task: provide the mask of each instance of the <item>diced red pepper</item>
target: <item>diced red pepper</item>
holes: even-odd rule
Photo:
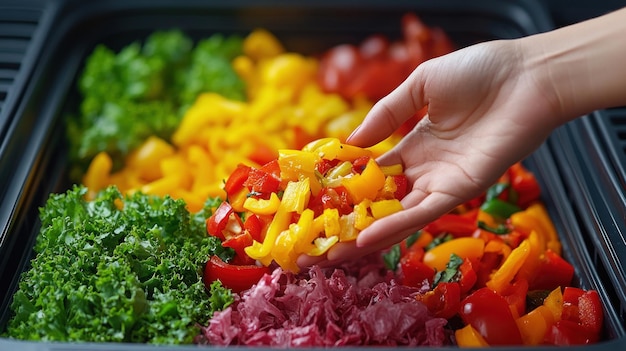
[[[460,275],[459,283],[461,290],[461,294],[465,294],[473,288],[477,281],[477,275],[473,267],[473,262],[469,259],[467,257],[459,267],[459,271]]]
[[[277,158],[274,159],[262,165],[261,169],[260,170],[272,175],[273,176],[277,179],[280,180],[281,176],[280,175],[281,170]]]
[[[492,273],[500,264],[502,261],[502,257],[499,253],[493,252],[484,252],[483,255],[478,263],[475,268],[476,273],[477,277],[476,287],[484,287],[489,280]]]
[[[539,184],[534,174],[526,169],[521,163],[516,163],[509,168],[508,173],[509,174],[511,187],[517,192],[518,196],[517,203],[520,207],[524,208],[534,201],[539,199],[541,192]]]
[[[545,337],[547,343],[558,346],[584,345],[597,342],[598,340],[598,336],[577,323],[567,320],[558,320],[547,333],[546,338]]]
[[[262,198],[269,198],[269,195],[274,192],[278,192],[281,181],[280,177],[276,177],[274,174],[263,169],[259,169],[251,168],[249,175],[243,185],[249,187],[251,191],[257,195]]]
[[[334,208],[338,210],[340,215],[349,214],[353,211],[353,204],[351,199],[344,186],[339,186],[332,188],[326,187],[322,188],[318,195],[310,199],[308,207],[314,211],[316,217],[320,215],[325,209]]]
[[[492,290],[485,287],[475,291],[464,299],[461,303],[459,313],[464,323],[472,325],[485,339],[489,345],[522,345],[522,340],[521,335],[511,311],[507,302],[503,297]]]
[[[244,223],[244,230],[248,232],[252,239],[258,242],[263,242],[263,229],[265,225],[258,215],[254,214],[249,214],[246,219]]]
[[[548,248],[541,259],[538,270],[542,274],[535,274],[533,278],[529,282],[529,289],[534,290],[552,290],[557,287],[561,286],[561,287],[570,285],[574,274],[574,268],[571,264]]]
[[[467,237],[472,235],[477,228],[477,224],[475,220],[456,214],[446,214],[425,226],[424,229],[436,236],[443,233],[448,233],[456,237]]]
[[[206,221],[206,225],[208,234],[216,237],[223,241],[231,236],[240,234],[243,229],[243,225],[239,216],[228,202],[224,201]]]
[[[583,327],[592,341],[597,341],[603,325],[603,313],[599,295],[596,290],[590,290],[586,291],[579,288],[569,286],[564,288],[563,293],[563,309],[561,319],[577,323]]]
[[[423,247],[416,245],[411,245],[400,259],[400,280],[402,284],[414,287],[423,287],[425,282],[428,287],[431,284],[435,273],[434,269],[433,269],[422,262],[424,251]]]
[[[403,175],[396,175],[392,176],[394,182],[396,186],[396,190],[394,193],[394,197],[399,200],[402,200],[406,195],[408,191],[408,180],[406,176],[402,174]]]
[[[240,234],[231,236],[222,242],[222,246],[231,248],[235,251],[235,255],[232,261],[232,264],[241,265],[254,264],[255,260],[249,257],[244,251],[245,247],[251,246],[253,242],[253,238],[248,231],[242,231]]]
[[[361,174],[369,161],[370,157],[368,156],[361,156],[353,161],[352,164],[352,169],[354,173]]]
[[[526,312],[526,298],[528,291],[528,282],[524,279],[518,278],[503,291],[502,290],[502,295],[509,305],[513,307],[517,313],[517,317],[524,315]]]
[[[440,283],[432,290],[426,293],[422,298],[422,300],[426,305],[431,313],[436,317],[450,319],[458,313],[461,306],[461,289],[459,284],[455,282],[443,282],[445,283]]]
[[[240,265],[230,264],[225,262],[217,256],[213,254],[206,264],[203,277],[205,286],[209,289],[211,284],[216,280],[220,280],[223,286],[230,289],[234,292],[239,292],[248,289],[258,282],[264,275],[270,273],[270,268],[263,266],[258,266],[253,264],[249,265]]]
[[[224,187],[228,197],[230,197],[238,192],[242,189],[251,169],[251,167],[240,163],[230,175],[226,181]]]
[[[339,164],[340,160],[338,159],[330,160],[326,159],[322,159],[315,165],[316,169],[321,175],[325,175],[328,171]]]

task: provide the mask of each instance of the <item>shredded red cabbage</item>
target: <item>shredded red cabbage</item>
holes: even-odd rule
[[[392,273],[385,269],[383,263],[370,259],[365,265],[363,260],[341,268],[325,269],[315,266],[297,275],[276,268],[271,275],[266,275],[252,288],[239,294],[232,305],[223,311],[216,312],[208,325],[201,327],[201,334],[195,339],[196,343],[224,346],[233,345],[287,347],[320,347],[366,345],[379,346],[439,346],[451,344],[450,332],[445,329],[448,320],[431,316],[424,304],[416,300],[416,295],[424,292],[419,289],[398,284]]]

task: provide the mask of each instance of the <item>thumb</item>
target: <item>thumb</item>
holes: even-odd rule
[[[419,66],[407,79],[389,94],[376,103],[366,116],[360,126],[357,127],[347,139],[346,142],[353,145],[364,147],[369,147],[385,139],[400,127],[404,122],[410,118],[425,105],[423,93],[424,77]]]

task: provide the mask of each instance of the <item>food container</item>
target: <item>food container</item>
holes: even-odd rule
[[[174,1],[113,0],[104,2],[85,2],[76,0],[22,1],[0,1],[0,30],[13,26],[22,29],[20,64],[4,65],[0,61],[0,68],[13,69],[0,117],[0,248],[0,331],[10,317],[9,306],[21,273],[27,268],[39,228],[38,211],[50,194],[64,191],[69,188],[67,148],[62,120],[67,114],[77,109],[79,98],[76,88],[76,80],[85,58],[100,42],[116,50],[159,29],[179,28],[195,40],[216,33],[245,35],[255,28],[266,28],[276,35],[288,50],[313,55],[341,43],[357,43],[372,34],[384,34],[391,38],[400,38],[400,17],[407,12],[415,12],[427,25],[441,27],[459,47],[493,39],[515,38],[549,30],[553,27],[541,3],[528,0],[504,1],[372,1],[321,0],[304,2],[274,1],[255,2],[235,0],[213,1],[180,0]],[[590,182],[589,186],[608,185],[605,179],[589,180],[562,176],[575,169],[564,169],[571,157],[565,158],[549,145],[544,145],[524,162],[540,179],[543,199],[560,234],[566,258],[576,267],[575,284],[584,288],[597,289],[601,294],[606,320],[605,341],[584,349],[624,349],[624,290],[626,286],[623,272],[624,246],[613,246],[610,239],[619,237],[621,227],[614,221],[608,226],[604,217],[615,215],[619,220],[618,212],[622,207],[609,207],[606,201],[611,198],[606,187],[597,190],[593,199],[578,194],[584,189],[573,189],[572,181]],[[0,349],[79,349],[136,350],[149,349],[148,345],[87,343],[79,344],[53,343],[0,339]],[[604,210],[602,217],[592,211],[597,204]],[[4,57],[0,48],[0,60]]]
[[[616,316],[615,322],[623,328],[626,311],[626,236],[626,153],[624,128],[626,124],[626,108],[621,107],[604,110],[596,111],[557,129],[550,138],[548,144],[557,161],[557,166],[569,200],[576,215],[576,220],[583,233],[588,233],[579,238],[577,245],[586,252],[590,267],[595,267],[595,274],[601,279],[593,284],[602,283],[603,287],[597,286],[613,304]]]

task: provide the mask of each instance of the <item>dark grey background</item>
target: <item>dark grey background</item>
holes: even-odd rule
[[[556,26],[561,26],[577,22],[603,14],[626,6],[626,0],[540,0],[546,5],[550,11]]]

